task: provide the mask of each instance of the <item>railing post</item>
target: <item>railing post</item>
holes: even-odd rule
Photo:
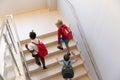
[[[20,71],[19,66],[18,66],[13,54],[12,50],[8,41],[5,34],[3,34],[5,41],[7,44],[9,48],[8,48],[12,57],[13,60],[17,69],[20,76],[21,76],[21,72]]]

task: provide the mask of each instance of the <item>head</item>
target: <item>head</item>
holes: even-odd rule
[[[33,31],[29,33],[30,40],[31,39],[35,39],[36,37],[36,33],[32,30]]]
[[[62,26],[63,24],[62,20],[58,20],[56,24],[55,24],[58,28]]]
[[[64,58],[65,61],[69,61],[70,57],[67,53],[66,55],[65,53]]]

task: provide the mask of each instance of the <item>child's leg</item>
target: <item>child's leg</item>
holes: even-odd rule
[[[45,65],[45,59],[42,57],[40,57],[41,61],[43,65],[43,69],[47,69]]]
[[[35,58],[36,65],[37,63],[40,67],[41,66],[40,59],[39,61],[39,56],[37,55],[36,54],[34,58]]]
[[[67,51],[67,53],[70,53],[70,49],[68,45],[66,45]]]
[[[57,48],[61,50],[63,50],[63,46],[62,45],[63,41],[64,40],[60,39],[60,43]]]
[[[61,43],[58,45],[62,48],[63,48],[62,43]]]
[[[68,45],[69,41],[70,40],[64,40],[67,50],[67,53],[71,53],[70,52],[69,43]]]
[[[60,40],[60,47],[63,48],[62,43],[64,42],[61,38]]]

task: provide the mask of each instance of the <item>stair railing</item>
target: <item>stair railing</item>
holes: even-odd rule
[[[97,66],[93,56],[90,48],[85,37],[85,35],[82,28],[78,17],[76,13],[76,11],[74,7],[70,1],[68,0],[64,0],[68,5],[70,8],[76,21],[77,27],[81,36],[83,42],[85,46],[87,52],[90,59],[90,63],[91,62],[97,76],[99,80],[103,80],[99,70]]]
[[[24,68],[24,73],[27,80],[31,80],[30,77],[30,76],[27,66],[26,61],[24,57],[22,47],[21,46],[19,37],[17,31],[15,24],[13,20],[13,16],[11,15],[7,15],[4,19],[2,25],[1,26],[0,41],[0,47],[1,45],[1,41],[4,35],[4,37],[5,41],[9,47],[9,50],[11,54],[10,54],[12,57],[14,63],[16,67],[19,74],[19,76],[21,76],[21,72],[19,67],[14,56],[14,52],[13,54],[12,50],[13,48],[14,49],[15,53],[19,53],[20,54],[21,62],[22,60],[22,65]],[[11,42],[10,44],[9,41],[7,39],[5,29],[7,32],[8,37],[9,35],[9,39]],[[10,47],[11,43],[13,47],[11,50],[11,45]]]
[[[23,64],[25,75],[27,80],[31,80],[29,70],[28,70],[26,62],[25,57],[23,54],[22,45],[21,47],[20,41],[16,27],[13,16],[12,15],[10,15],[6,17],[9,17],[12,23],[14,30],[16,34],[16,38],[18,42],[17,43],[17,44],[21,58],[21,60]],[[12,35],[13,35],[13,34],[12,33]]]

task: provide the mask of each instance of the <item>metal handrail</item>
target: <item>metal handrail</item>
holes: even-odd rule
[[[3,34],[4,28],[6,27],[4,27],[6,19],[7,18],[4,18],[2,24],[1,25],[1,29],[0,40],[0,44],[1,46],[1,41]]]
[[[27,67],[26,61],[23,54],[22,46],[21,48],[20,39],[19,40],[18,33],[17,33],[17,30],[14,22],[14,23],[12,15],[8,15],[4,18],[2,25],[1,25],[1,29],[2,29],[1,34],[0,34],[0,44],[2,39],[2,36],[4,36],[4,38],[6,38],[4,34],[4,30],[6,26],[6,29],[7,29],[9,35],[12,42],[13,41],[13,35],[12,32],[11,32],[12,30],[10,30],[12,28],[10,27],[8,20],[10,17],[14,30],[16,34],[16,37],[17,37],[17,45],[18,45],[19,53],[20,53],[20,58],[21,58],[22,64],[24,68],[24,73],[25,73],[25,76],[27,80],[32,80],[30,79],[30,75]],[[18,71],[19,75],[21,75],[21,73],[17,64],[17,63],[14,57],[13,54],[11,54],[12,56],[13,61],[15,62],[15,65]],[[11,43],[13,44],[13,48],[15,49],[15,52],[17,53],[16,48],[15,48],[14,42]],[[6,25],[4,26],[4,25]],[[10,51],[11,52],[11,50]],[[7,42],[8,43],[8,42]],[[9,45],[9,44],[8,45]],[[10,46],[9,46],[10,47]]]
[[[16,34],[16,36],[18,40],[17,44],[19,48],[21,59],[21,60],[23,63],[23,67],[25,68],[24,72],[27,72],[25,74],[27,77],[27,79],[32,80],[30,78],[30,74],[28,69],[27,66],[26,61],[24,57],[25,57],[23,54],[22,46],[21,46],[19,37],[17,31],[16,26],[14,22],[13,16],[12,15],[8,15],[8,18],[9,16],[11,20]]]
[[[73,13],[75,20],[76,18],[77,27],[78,29],[84,44],[89,57],[94,69],[97,76],[99,80],[103,80],[100,73],[99,69],[96,70],[97,65],[95,64],[95,60],[94,59],[90,48],[85,37],[85,35],[81,26],[79,25],[81,25],[79,19],[77,15],[74,7],[70,1],[68,0],[64,0],[70,7]]]
[[[18,66],[14,56],[12,52],[12,50],[10,46],[9,42],[8,42],[5,34],[3,34],[4,37],[6,42],[9,47],[9,50],[11,54],[12,58],[15,63],[15,65],[18,71],[19,75],[21,75],[20,70]],[[6,27],[7,27],[7,26],[6,25]]]

